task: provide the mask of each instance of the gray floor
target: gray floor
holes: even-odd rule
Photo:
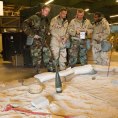
[[[34,75],[35,73],[34,69],[32,68],[17,67],[14,67],[12,64],[8,63],[3,63],[5,64],[0,64],[0,81],[4,81],[15,80],[15,79],[20,80],[28,78]]]

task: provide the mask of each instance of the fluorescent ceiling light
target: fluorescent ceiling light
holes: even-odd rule
[[[54,1],[55,0],[50,0],[46,2],[45,5],[46,5]]]
[[[85,9],[86,12],[90,11],[89,10],[89,8]]]
[[[3,1],[0,1],[0,16],[3,16]]]
[[[111,18],[118,17],[118,15],[113,15],[111,16],[109,17]]]
[[[118,2],[118,0],[115,1]]]

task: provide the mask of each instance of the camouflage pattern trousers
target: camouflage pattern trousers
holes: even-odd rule
[[[40,69],[41,63],[42,62],[43,62],[45,67],[50,71],[54,71],[54,67],[52,58],[51,57],[51,53],[49,49],[45,44],[45,46],[41,44],[43,43],[40,42],[40,40],[36,39],[35,38],[31,47],[31,54],[32,58],[33,66],[38,66]]]
[[[108,65],[109,63],[109,61],[108,52],[103,52],[101,47],[101,43],[97,43],[94,39],[92,43],[93,46],[92,47],[93,57],[95,64],[102,65]]]
[[[58,42],[58,40],[57,39],[53,37],[50,44],[51,50],[53,54],[55,60],[57,60],[59,57],[59,66],[60,70],[64,70],[66,67],[65,62],[66,64],[66,57],[67,55],[65,47],[64,49],[64,44],[61,43],[63,42]]]
[[[77,64],[79,58],[79,62],[82,64],[80,65],[83,65],[87,64],[87,50],[85,42],[87,41],[83,40],[80,40],[82,41],[72,39],[71,42],[71,46],[69,50],[69,65],[71,66],[75,66],[75,64]]]

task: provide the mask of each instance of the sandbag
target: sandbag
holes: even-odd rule
[[[54,79],[55,77],[55,73],[51,72],[43,72],[45,73],[38,74],[33,77],[37,79],[41,81],[39,82],[44,82],[50,80],[50,79]]]
[[[34,94],[39,94],[43,89],[42,85],[37,83],[38,84],[33,84],[29,86],[29,91],[28,89],[29,93]]]
[[[59,72],[59,75],[62,77],[68,76],[69,75],[74,74],[74,70],[73,72],[72,68],[67,68],[67,69]]]
[[[106,72],[108,71],[108,66],[97,65],[93,65],[93,67],[95,71]],[[114,71],[114,67],[110,67],[109,70],[110,72]]]
[[[94,74],[94,72],[95,72],[93,67],[91,66],[93,65],[83,65],[85,66],[80,66],[72,68],[72,69],[74,72],[74,74]]]
[[[38,74],[33,77],[39,80],[41,81],[39,82],[44,82],[55,78],[56,73],[52,72],[43,72],[45,73]],[[75,72],[70,68],[67,69],[59,72],[60,77],[64,77],[72,74]]]

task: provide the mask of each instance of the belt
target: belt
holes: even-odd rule
[[[71,37],[71,39],[76,40],[78,40],[79,42],[80,38],[76,37]]]
[[[85,39],[81,39],[78,37],[71,37],[72,40],[78,40],[76,41],[87,40]]]

